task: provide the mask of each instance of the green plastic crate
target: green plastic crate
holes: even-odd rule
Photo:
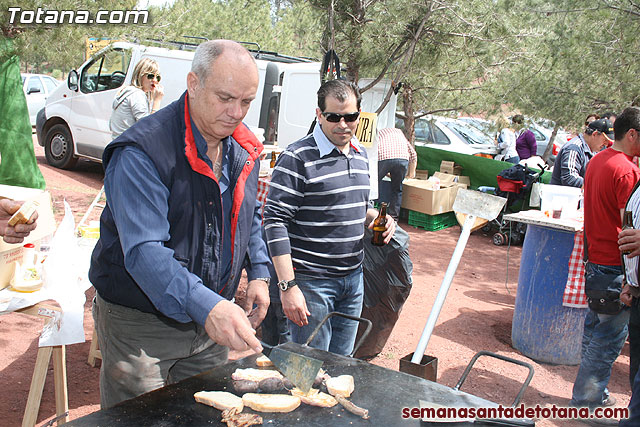
[[[454,211],[436,215],[431,215],[409,210],[408,225],[430,231],[435,231],[447,228],[458,224]]]

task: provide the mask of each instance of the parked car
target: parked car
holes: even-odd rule
[[[553,122],[547,119],[539,119],[537,120],[526,118],[525,127],[531,130],[536,139],[537,145],[536,154],[541,157],[544,153],[549,142],[554,126]],[[485,119],[469,117],[459,117],[458,120],[462,121],[478,129],[491,137],[497,137],[495,125],[493,122]],[[548,161],[549,165],[553,165],[556,156],[559,150],[567,141],[574,136],[562,129],[559,129],[555,139],[553,148]]]
[[[45,106],[45,102],[47,98],[62,82],[50,76],[41,74],[25,74],[21,74],[22,78],[23,90],[26,96],[31,125],[35,127],[37,112]]]
[[[536,138],[537,146],[536,154],[539,156],[543,155],[549,143],[553,128],[550,129],[546,127],[538,122],[531,121],[526,124],[527,128],[532,131]],[[555,161],[556,155],[560,149],[566,142],[572,138],[572,135],[562,129],[559,129],[554,140],[552,152],[551,153],[548,162],[551,166]]]
[[[478,130],[459,120],[435,116],[426,116],[416,119],[414,128],[415,132],[415,146],[427,146],[449,151],[492,158],[497,152],[497,148],[489,136],[484,134]],[[396,128],[404,129],[404,120],[396,118]]]
[[[492,121],[485,119],[473,117],[459,117],[456,119],[462,121],[465,123],[474,127],[490,137],[495,139],[497,136],[497,129],[495,123]]]

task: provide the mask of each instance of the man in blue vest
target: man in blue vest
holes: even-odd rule
[[[235,42],[217,39],[198,46],[187,80],[187,91],[179,100],[138,122],[107,146],[103,156],[107,205],[101,217],[101,236],[92,255],[90,278],[97,291],[93,312],[102,354],[100,389],[103,408],[210,369],[227,361],[228,349],[262,351],[254,329],[261,323],[268,306],[268,254],[261,236],[261,218],[256,201],[258,177],[262,145],[242,122],[256,94],[259,79],[256,63],[247,50]],[[232,302],[244,268],[249,280],[245,310]]]

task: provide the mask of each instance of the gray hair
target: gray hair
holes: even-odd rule
[[[201,81],[205,82],[212,67],[213,62],[224,52],[227,50],[232,50],[234,54],[239,55],[245,54],[249,56],[255,65],[255,60],[248,50],[238,43],[230,40],[211,40],[200,44],[195,52],[192,64],[191,71],[198,76]]]

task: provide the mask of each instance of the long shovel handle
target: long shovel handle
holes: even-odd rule
[[[458,240],[435,301],[416,349],[410,362],[419,364],[421,361],[441,310],[453,279],[467,242],[470,235],[471,230],[476,219],[476,215],[468,214],[462,228],[461,234]]]

